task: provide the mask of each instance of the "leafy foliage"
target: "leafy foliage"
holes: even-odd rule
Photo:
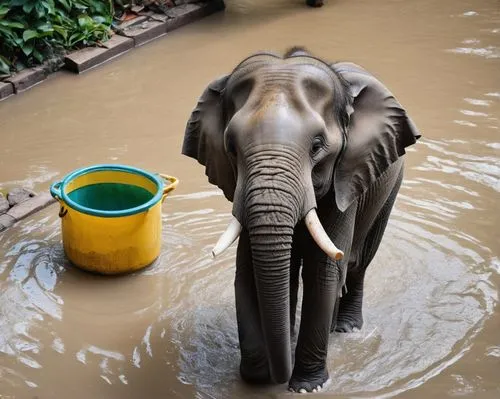
[[[73,49],[95,44],[108,40],[111,34],[110,27],[113,21],[114,8],[112,0],[0,0],[0,77],[7,76],[13,71],[40,64],[46,59],[65,50]]]

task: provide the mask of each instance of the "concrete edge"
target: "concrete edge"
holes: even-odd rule
[[[195,21],[200,20],[216,12],[221,11],[225,9],[225,5],[223,0],[215,0],[208,2],[197,8],[191,10],[186,13],[178,16],[167,21],[167,33],[186,25]],[[183,6],[195,5],[201,3],[188,3]]]
[[[8,82],[0,82],[0,101],[4,100],[8,98],[12,95],[14,94],[14,87],[12,83]]]
[[[133,25],[121,31],[120,35],[133,39],[134,43],[134,47],[139,47],[150,42],[166,35],[167,31],[167,22],[162,22],[151,19],[140,24]]]
[[[124,54],[134,47],[134,43],[132,39],[119,35],[114,35],[101,47],[89,47],[67,54],[64,59],[66,69],[79,74],[93,68],[119,56]]]
[[[13,86],[15,95],[27,90],[37,85],[46,79],[47,75],[42,67],[39,66],[34,68],[26,69],[6,79],[4,82],[11,83]]]
[[[16,205],[11,208],[5,213],[0,216],[0,233],[6,230],[17,222],[57,202],[51,195],[50,193],[41,193]]]
[[[159,25],[155,24],[150,28],[139,34],[132,36],[120,33],[115,33],[110,40],[115,36],[132,39],[132,45],[117,46],[111,49],[96,51],[94,56],[82,62],[83,66],[80,66],[70,59],[72,55],[86,51],[103,48],[97,47],[89,47],[69,53],[64,58],[64,62],[57,68],[48,72],[43,65],[26,69],[0,82],[0,102],[6,100],[15,94],[19,94],[45,81],[49,74],[56,72],[60,69],[64,68],[79,74],[104,64],[126,53],[132,49],[149,43],[164,36],[169,32],[225,9],[224,0],[212,0],[207,2],[193,3],[182,4],[171,9],[174,10],[179,9],[187,4],[196,5],[197,7],[183,14],[168,19]],[[145,19],[139,16],[137,22],[129,22],[124,29],[130,29],[147,20],[161,22],[153,15]],[[9,88],[5,88],[5,84],[12,86],[12,93]],[[165,17],[161,15],[160,20]]]

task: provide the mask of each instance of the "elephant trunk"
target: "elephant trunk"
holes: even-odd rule
[[[264,339],[266,345],[271,377],[275,383],[285,383],[290,379],[292,371],[291,351],[289,286],[290,282],[290,261],[294,228],[300,217],[303,190],[293,187],[285,181],[277,182],[279,174],[292,173],[289,168],[286,172],[279,168],[275,169],[268,167],[263,171],[250,170],[248,183],[245,192],[246,227],[248,228],[261,321],[261,325]]]
[[[291,373],[290,311],[289,294],[290,268],[290,262],[293,228],[284,226],[279,228],[273,227],[274,232],[265,231],[270,228],[264,222],[255,221],[249,229],[250,240],[252,252],[255,280],[261,318],[262,329],[266,345],[271,377],[277,383],[283,383],[289,380]]]

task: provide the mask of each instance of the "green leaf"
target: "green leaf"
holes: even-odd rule
[[[74,3],[73,6],[75,8],[78,10],[84,11],[87,10],[88,7],[85,6],[79,3]]]
[[[61,25],[70,26],[75,25],[75,22],[73,21],[69,18],[64,15],[60,15],[56,14],[52,19],[52,21],[50,22],[55,23]]]
[[[34,48],[33,43],[34,42],[27,42],[29,43],[25,43],[21,48],[21,49],[26,56],[28,56],[32,53]]]
[[[49,23],[44,23],[42,24],[41,24],[36,27],[37,31],[42,32],[51,32],[54,30],[52,25]]]
[[[78,17],[78,23],[80,27],[85,28],[91,27],[93,24],[93,22],[91,18],[87,15],[82,15]]]
[[[55,6],[52,0],[50,1],[43,1],[42,3],[44,8],[46,9],[48,14],[54,14],[55,12]]]
[[[33,54],[34,58],[41,63],[43,62],[44,58],[43,54],[41,53],[36,49],[34,49]]]
[[[78,32],[76,33],[75,33],[70,36],[68,41],[68,45],[71,47],[79,41],[81,40],[82,34]]]
[[[10,75],[10,64],[8,60],[4,57],[0,55],[0,74],[5,75]]]
[[[0,6],[0,19],[2,19],[10,10],[11,9],[4,6]]]
[[[35,10],[37,14],[38,19],[42,19],[46,14],[46,10],[43,4],[43,2],[41,3],[37,3],[35,7]]]
[[[30,14],[34,8],[36,4],[33,2],[26,2],[28,3],[24,3],[23,7],[23,11],[27,14]],[[22,2],[20,5],[23,4]]]
[[[62,27],[57,25],[53,25],[53,28],[55,32],[56,32],[63,37],[64,40],[67,40],[67,37],[68,31]]]
[[[26,42],[34,38],[40,37],[39,36],[39,35],[36,31],[32,30],[25,30],[23,34],[23,40]]]
[[[11,0],[10,2],[10,6],[12,7],[19,6],[23,6],[26,2],[26,0]]]
[[[51,30],[50,31],[38,33],[37,39],[38,38],[44,38],[51,37],[53,36],[53,32],[55,31]]]
[[[4,38],[8,39],[9,40],[13,40],[14,36],[13,31],[4,27],[0,24],[0,34],[4,36]]]
[[[71,6],[68,0],[58,0],[58,4],[59,3],[69,12],[71,10]]]
[[[5,20],[0,20],[0,25],[12,28],[16,28],[23,29],[24,27],[24,25],[22,23]]]

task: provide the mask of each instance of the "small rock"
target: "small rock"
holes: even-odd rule
[[[0,215],[0,232],[1,232],[12,226],[15,222],[17,220],[11,216],[7,214],[2,214],[4,215]]]
[[[8,200],[4,197],[2,193],[0,193],[0,215],[8,211],[10,207]]]
[[[35,197],[36,193],[28,189],[24,188],[15,188],[8,193],[7,198],[8,202],[11,207],[16,205],[30,198]]]

